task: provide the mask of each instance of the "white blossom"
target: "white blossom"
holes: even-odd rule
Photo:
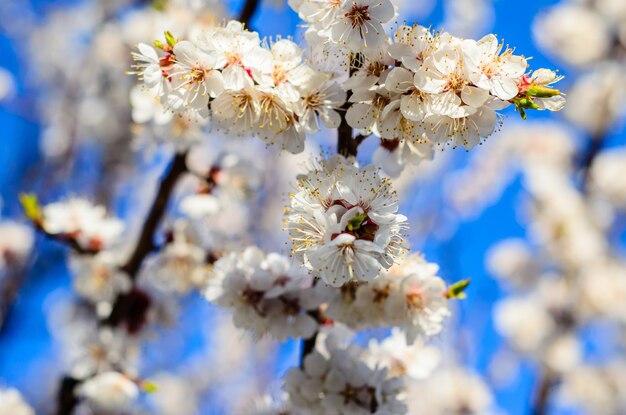
[[[316,275],[329,284],[339,287],[349,281],[372,281],[382,269],[386,269],[393,265],[404,250],[402,233],[407,218],[397,213],[397,200],[389,180],[381,177],[376,168],[368,167],[360,171],[351,161],[340,156],[322,162],[318,168],[299,178],[298,192],[292,195],[291,204],[285,218],[293,245],[292,252]]]
[[[122,373],[112,371],[101,373],[83,382],[78,389],[78,394],[87,401],[88,405],[96,412],[106,414],[115,414],[122,413],[131,409],[139,394],[139,388],[137,384]]]
[[[74,239],[83,247],[97,250],[105,248],[117,242],[124,229],[124,224],[118,219],[107,215],[106,209],[102,206],[93,204],[85,199],[71,198],[66,200],[45,205],[42,210],[42,227],[48,233],[56,235],[63,235]]]
[[[387,271],[383,271],[379,277],[372,282],[365,284],[345,284],[341,289],[327,288],[328,305],[325,315],[350,327],[359,330],[374,327],[399,327],[406,335],[407,344],[412,344],[418,339],[426,339],[440,333],[443,328],[443,323],[450,313],[445,295],[446,287],[442,279],[436,275],[439,266],[426,262],[420,255],[410,255],[399,264],[392,267]],[[318,290],[326,290],[323,286]]]
[[[303,368],[296,368],[287,373],[285,380],[285,387],[291,402],[296,408],[303,410],[307,413],[328,415],[335,414],[403,414],[408,412],[399,395],[403,392],[403,382],[399,377],[389,377],[387,369],[370,368],[358,358],[360,351],[355,345],[347,349],[343,349],[331,347],[326,355],[317,350],[305,356]]]
[[[312,278],[298,266],[290,264],[289,259],[275,253],[266,254],[255,247],[250,247],[239,253],[232,253],[219,259],[214,265],[213,275],[205,294],[207,298],[219,306],[234,309],[233,321],[237,327],[250,330],[254,335],[260,337],[268,333],[279,339],[290,337],[310,337],[318,329],[318,323],[310,312],[316,310],[321,303],[312,286]]]
[[[2,388],[0,391],[0,415],[35,415],[35,411],[24,401],[20,393],[16,389],[8,388]]]
[[[0,272],[6,268],[10,268],[23,265],[29,255],[34,243],[34,234],[31,228],[24,224],[17,222],[2,220],[0,223]]]

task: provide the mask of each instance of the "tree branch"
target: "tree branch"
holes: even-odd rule
[[[349,105],[344,104],[344,111],[342,111],[341,123],[338,128],[337,140],[337,153],[342,155],[345,157],[356,156],[358,151],[358,147],[361,141],[353,138],[353,129],[348,124],[345,118],[345,112],[349,106]]]
[[[593,162],[598,154],[602,149],[604,145],[605,139],[605,133],[598,133],[592,136],[591,141],[585,152],[582,156],[581,163],[581,187],[584,192],[586,192],[590,177],[590,172]]]
[[[156,230],[164,214],[175,185],[178,180],[187,170],[185,161],[187,153],[177,153],[170,164],[169,168],[165,175],[161,181],[156,195],[142,228],[136,247],[129,259],[121,268],[125,272],[133,279],[135,278],[145,257],[155,249],[154,236]]]
[[[59,390],[57,394],[58,408],[57,406],[56,415],[71,415],[75,407],[78,403],[78,398],[76,397],[74,392],[76,387],[81,383],[77,380],[71,377],[66,376],[62,379]]]
[[[93,248],[86,248],[79,244],[75,237],[65,234],[55,234],[47,232],[40,224],[34,224],[37,231],[46,236],[46,238],[59,242],[71,248],[72,250],[81,255],[93,255],[97,254],[101,250]]]
[[[246,0],[245,4],[240,13],[238,20],[248,26],[250,25],[250,21],[256,12],[260,4],[260,0]]]
[[[548,368],[544,368],[542,373],[532,409],[532,415],[546,415],[550,401],[550,398],[553,387],[557,380],[556,374]]]

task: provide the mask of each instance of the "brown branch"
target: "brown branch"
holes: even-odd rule
[[[540,378],[539,385],[532,408],[532,415],[546,415],[550,401],[550,397],[554,386],[557,381],[557,376],[554,371],[548,368],[544,368]]]
[[[303,339],[302,344],[300,356],[300,368],[303,369],[304,367],[304,363],[306,356],[310,354],[314,351],[318,334],[320,332],[316,331],[313,336],[307,339]]]
[[[260,4],[260,0],[246,0],[245,4],[240,13],[238,20],[248,26],[250,25],[250,21],[256,12]]]
[[[156,230],[165,212],[171,195],[178,180],[187,170],[185,161],[187,153],[177,153],[170,164],[169,168],[159,185],[157,193],[147,216],[145,220],[135,249],[127,261],[121,268],[125,272],[133,279],[135,278],[145,257],[155,249],[154,236]]]
[[[70,235],[61,233],[59,234],[55,234],[48,232],[39,224],[35,224],[35,228],[48,239],[59,242],[66,245],[78,254],[83,255],[94,255],[101,251],[95,248],[84,247],[78,242],[76,238]]]
[[[345,115],[341,117],[341,122],[338,128],[337,133],[337,153],[343,155],[344,157],[355,156],[357,155],[358,149],[360,142],[353,138],[353,129],[348,124],[346,120]],[[349,104],[345,104],[343,113],[344,115],[348,107],[349,109]]]
[[[74,392],[76,387],[80,384],[80,381],[71,377],[66,376],[62,380],[59,389],[57,393],[57,400],[58,404],[57,409],[55,413],[57,415],[71,415],[79,401]]]

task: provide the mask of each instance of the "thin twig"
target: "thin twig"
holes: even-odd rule
[[[93,255],[97,254],[101,250],[94,248],[89,248],[84,247],[78,242],[76,238],[70,235],[64,234],[56,234],[48,232],[39,224],[35,224],[35,228],[48,239],[56,241],[68,246],[70,248],[75,252],[81,255]]]

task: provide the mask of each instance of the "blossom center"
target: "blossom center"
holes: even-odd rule
[[[364,385],[359,387],[356,387],[348,383],[340,393],[340,394],[344,399],[344,404],[347,405],[352,403],[359,407],[369,409],[373,413],[377,411],[378,407],[378,403],[376,397],[375,388],[368,385]]]
[[[242,65],[242,62],[241,57],[238,53],[230,52],[226,52],[226,54],[227,66],[238,65]]]
[[[287,81],[287,71],[280,65],[276,65],[272,73],[272,77],[274,82],[274,85],[277,86]]]
[[[369,5],[361,5],[354,3],[350,11],[345,14],[346,18],[350,21],[352,28],[358,28],[364,26],[365,22],[370,20]]]
[[[413,309],[418,310],[422,310],[426,307],[426,303],[424,295],[419,291],[413,291],[406,294],[406,301],[408,306]]]
[[[200,83],[204,80],[205,76],[206,73],[204,69],[199,67],[195,67],[193,68],[192,68],[189,74],[190,81],[196,83]]]
[[[454,71],[456,72],[451,73],[449,77],[448,78],[445,90],[448,91],[459,91],[464,87],[466,82],[464,77],[461,73]]]

